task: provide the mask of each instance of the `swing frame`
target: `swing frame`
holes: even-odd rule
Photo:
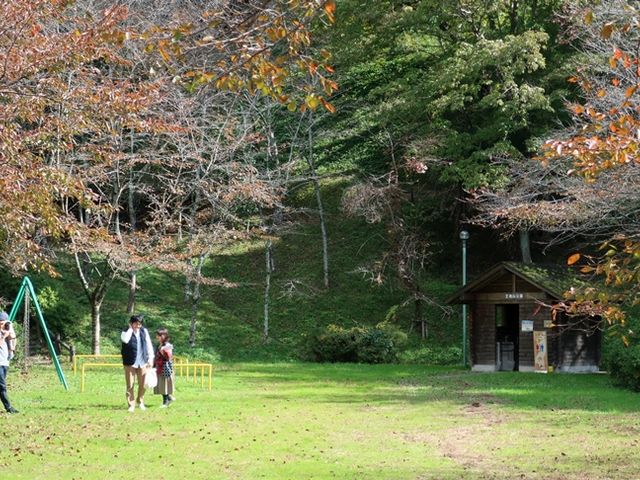
[[[44,319],[41,308],[38,301],[33,284],[29,278],[25,276],[22,281],[20,288],[12,306],[9,316],[9,320],[13,322],[24,299],[25,303],[25,316],[28,316],[29,299],[33,302],[36,310],[38,321],[47,344],[48,349],[53,361],[59,381],[68,392],[69,388],[54,347],[50,337],[48,328]]]

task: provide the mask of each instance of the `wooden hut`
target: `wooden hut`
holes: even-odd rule
[[[449,304],[469,304],[470,357],[473,371],[513,370],[522,371],[545,371],[552,366],[556,371],[577,372],[598,372],[601,354],[601,333],[597,327],[598,317],[572,319],[562,314],[553,320],[550,306],[564,298],[565,292],[584,286],[582,282],[565,269],[512,262],[503,262],[487,271],[461,289],[448,299]]]

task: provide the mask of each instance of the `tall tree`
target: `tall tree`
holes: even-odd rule
[[[15,1],[0,4],[0,93],[0,173],[2,188],[0,195],[0,210],[4,221],[0,229],[0,254],[4,263],[15,271],[30,268],[45,268],[53,271],[48,261],[53,241],[81,234],[83,230],[72,213],[62,210],[62,200],[74,199],[84,206],[95,205],[95,197],[79,180],[69,175],[61,166],[61,160],[73,150],[94,159],[101,145],[91,141],[93,134],[101,138],[108,126],[100,121],[114,110],[122,111],[144,99],[145,95],[136,98],[137,93],[130,91],[121,83],[103,82],[93,64],[108,59],[117,62],[117,48],[122,39],[117,26],[126,14],[126,10],[119,7],[107,8],[94,21],[75,17],[62,2],[36,1]]]
[[[508,155],[522,161],[533,156],[545,133],[556,126],[557,117],[563,113],[563,99],[569,92],[565,79],[571,70],[566,64],[573,50],[559,41],[557,16],[565,2],[558,0],[491,1],[475,0],[437,2],[424,0],[410,4],[391,1],[377,2],[363,13],[359,2],[343,1],[331,48],[343,93],[334,100],[339,112],[318,135],[320,156],[318,166],[329,169],[336,164],[353,166],[364,174],[382,175],[399,165],[410,163],[423,173],[417,177],[425,187],[417,189],[423,196],[414,195],[414,199],[430,222],[430,230],[440,230],[444,244],[449,244],[459,225],[471,211],[467,203],[455,201],[466,196],[465,191],[505,181],[504,169],[493,161],[496,157]],[[523,230],[523,254],[527,252],[527,231]]]

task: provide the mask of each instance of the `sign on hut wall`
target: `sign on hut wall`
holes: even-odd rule
[[[532,320],[522,320],[521,325],[521,331],[524,332],[532,332],[533,330],[534,325],[534,321]]]
[[[547,336],[546,331],[533,331],[534,351],[534,371],[541,373],[548,373],[548,363],[547,340]]]
[[[505,299],[513,300],[516,299],[522,299],[524,298],[524,294],[522,293],[517,293],[513,292],[515,293],[505,293]]]

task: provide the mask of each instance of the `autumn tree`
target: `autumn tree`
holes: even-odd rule
[[[312,23],[324,20],[332,23],[335,11],[335,2],[249,2],[242,6],[235,4],[203,4],[198,12],[194,6],[188,13],[190,21],[186,23],[184,11],[177,17],[173,32],[179,34],[179,45],[168,46],[161,36],[153,50],[158,51],[167,70],[177,69],[181,74],[178,80],[186,108],[180,108],[181,124],[188,126],[187,141],[174,134],[169,150],[175,164],[167,164],[161,175],[162,181],[173,182],[179,178],[180,187],[171,207],[166,209],[168,188],[163,189],[161,200],[165,219],[178,217],[178,246],[182,253],[191,252],[191,257],[185,256],[188,267],[186,297],[191,304],[190,343],[195,344],[200,285],[227,284],[219,279],[208,279],[201,272],[207,258],[228,241],[265,231],[262,222],[251,221],[251,217],[264,217],[266,212],[280,211],[292,163],[283,159],[289,156],[285,150],[279,151],[280,136],[276,139],[270,112],[284,104],[287,111],[307,115],[318,108],[334,110],[327,99],[337,87],[329,77],[333,69],[326,63],[329,54],[311,49],[309,28]],[[239,25],[250,31],[249,35],[227,36]],[[244,16],[248,21],[237,23]],[[229,26],[220,29],[221,22]]]
[[[52,242],[83,234],[74,215],[62,209],[63,201],[74,201],[86,207],[95,204],[95,196],[77,179],[60,167],[60,161],[71,151],[81,151],[91,158],[99,147],[88,140],[92,133],[105,129],[99,121],[109,107],[125,109],[129,95],[125,88],[117,99],[113,95],[114,84],[103,84],[92,64],[113,57],[119,41],[117,26],[127,12],[121,8],[106,9],[94,22],[71,17],[63,2],[35,1],[3,2],[0,6],[0,60],[3,66],[0,82],[0,175],[1,179],[0,207],[3,217],[0,238],[3,263],[15,271],[31,268],[51,269],[49,261]],[[73,122],[62,121],[61,115],[73,117]]]
[[[393,280],[406,292],[407,296],[401,304],[396,306],[394,312],[409,305],[413,307],[411,328],[419,324],[423,339],[429,335],[429,320],[425,315],[425,307],[429,306],[441,311],[443,317],[451,314],[448,308],[438,303],[422,286],[424,271],[432,262],[437,246],[422,230],[423,219],[419,215],[406,191],[406,185],[402,185],[398,171],[393,171],[383,177],[370,179],[359,183],[346,190],[342,200],[342,207],[348,215],[362,217],[369,223],[380,223],[384,225],[387,247],[381,257],[366,265],[361,265],[357,270],[374,285],[380,286]],[[412,164],[404,166],[404,177],[411,173]]]
[[[550,162],[566,157],[572,161],[574,170],[569,173],[581,176],[588,184],[600,186],[601,197],[606,200],[612,215],[602,217],[601,221],[609,227],[609,235],[601,246],[604,255],[591,265],[582,266],[582,271],[603,275],[607,284],[620,292],[608,294],[591,289],[582,293],[581,302],[574,308],[584,308],[601,315],[611,324],[625,327],[624,306],[637,304],[640,291],[640,233],[637,220],[638,154],[640,146],[637,134],[640,126],[639,107],[637,91],[640,86],[640,60],[637,49],[640,33],[637,5],[620,0],[582,9],[579,16],[585,26],[585,33],[580,33],[585,49],[594,60],[572,80],[581,86],[584,96],[584,102],[569,105],[574,115],[575,127],[565,136],[547,142],[543,160]],[[570,258],[570,263],[578,262],[579,257],[575,255]],[[609,190],[615,190],[616,194],[609,194]]]
[[[51,269],[50,256],[55,239],[69,243],[77,256],[78,270],[92,306],[94,352],[99,353],[100,325],[99,307],[111,280],[138,262],[148,261],[163,241],[159,235],[174,234],[182,228],[180,215],[172,228],[158,229],[154,224],[168,204],[158,200],[155,170],[141,165],[163,165],[165,156],[171,157],[176,144],[183,153],[191,139],[188,125],[179,132],[163,119],[180,111],[181,106],[163,102],[172,90],[179,93],[187,104],[200,89],[265,95],[294,109],[331,108],[324,97],[336,87],[324,74],[325,64],[304,53],[310,42],[309,25],[321,15],[333,22],[335,2],[214,2],[188,6],[178,1],[165,5],[151,23],[144,17],[155,12],[143,2],[124,4],[108,2],[39,2],[2,3],[1,44],[3,61],[0,146],[4,161],[0,165],[3,181],[0,209],[7,216],[1,234],[3,260],[17,270],[37,266]],[[230,162],[225,171],[213,169],[219,176],[211,185],[201,183],[217,219],[228,210],[224,194],[237,187],[237,175],[251,175],[251,170]],[[289,77],[299,70],[320,80],[321,92],[302,85],[290,93],[284,92]],[[192,149],[188,155],[195,172],[216,163]],[[187,195],[169,206],[181,205],[206,218],[194,195]],[[144,196],[147,208],[144,219],[134,216],[133,195]],[[132,177],[145,178],[134,188]],[[143,49],[147,57],[132,55]],[[123,221],[122,214],[128,210],[129,218]],[[94,275],[98,283],[92,284],[89,276]],[[203,128],[198,135],[210,134]]]

